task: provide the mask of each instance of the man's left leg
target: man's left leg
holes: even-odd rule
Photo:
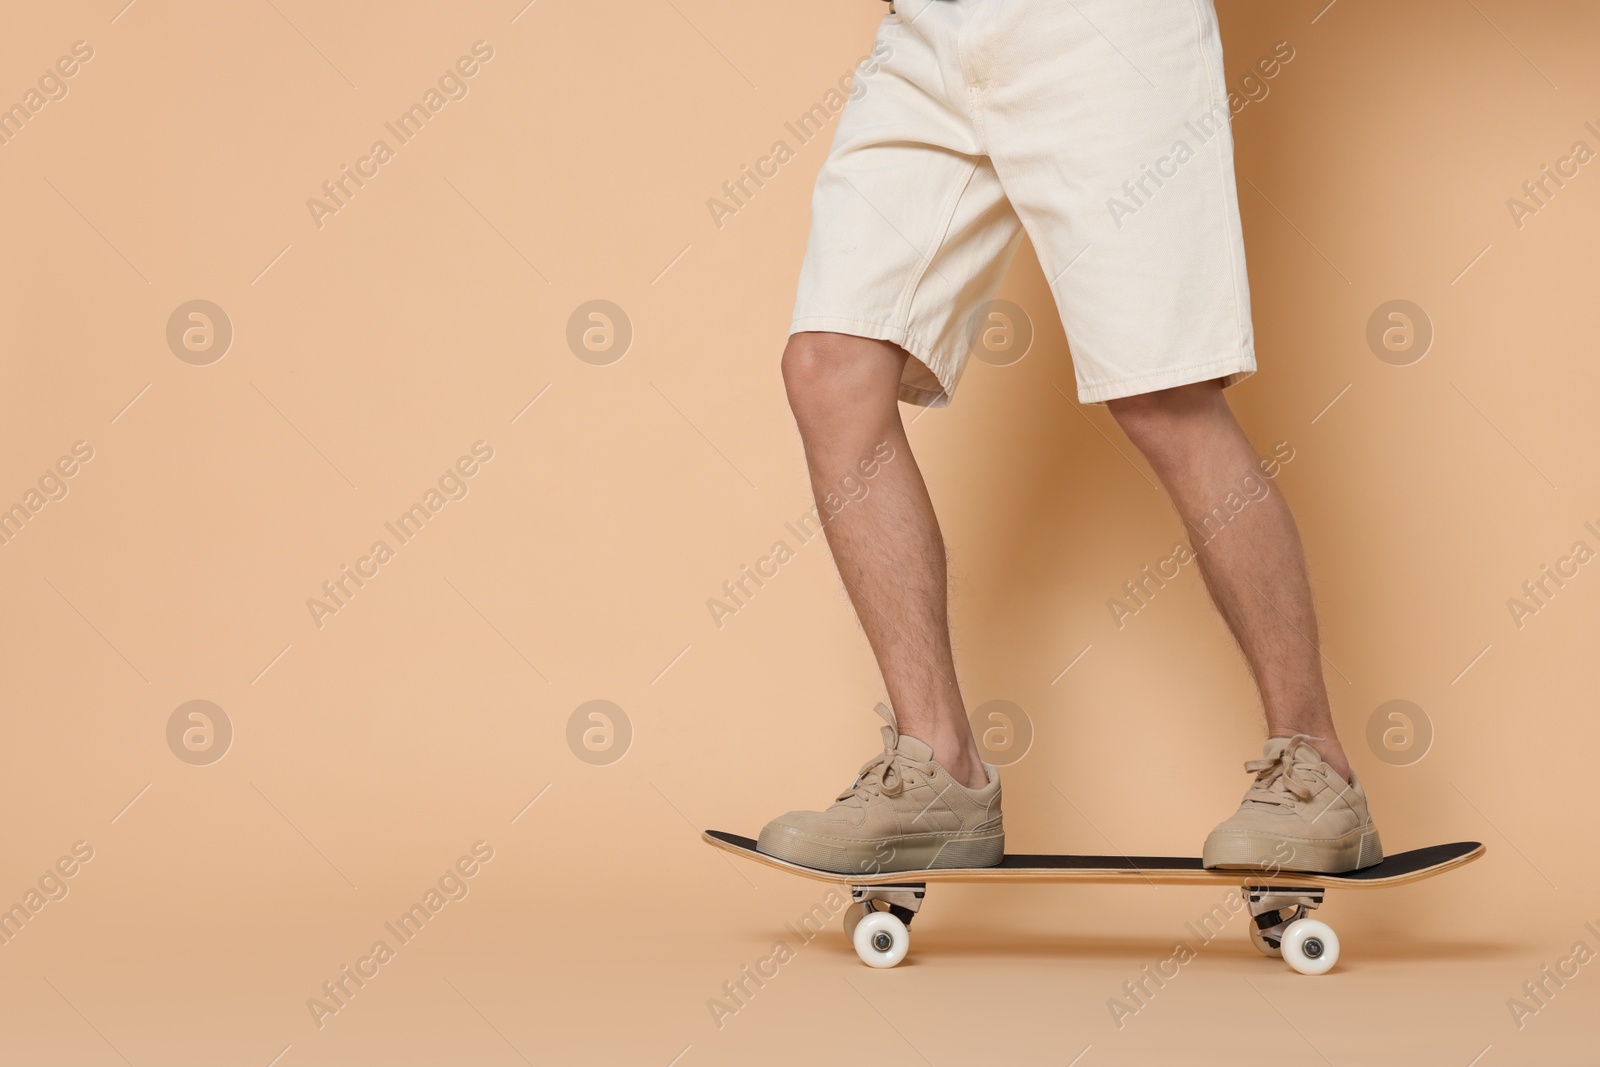
[[[1239,812],[1215,831],[1206,843],[1207,866],[1265,866],[1334,871],[1366,866],[1382,858],[1363,793],[1335,731],[1322,674],[1317,625],[1300,537],[1286,501],[1262,471],[1259,459],[1228,406],[1217,380],[1108,401],[1112,414],[1161,479],[1190,536],[1205,584],[1248,662],[1264,703],[1269,735],[1264,759],[1246,765],[1258,774]]]

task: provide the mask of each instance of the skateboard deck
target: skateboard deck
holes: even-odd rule
[[[701,839],[726,852],[812,879],[853,886],[938,882],[985,882],[994,881],[1236,885],[1265,878],[1283,884],[1371,888],[1389,887],[1428,878],[1478,858],[1486,849],[1479,842],[1461,842],[1431,846],[1393,855],[1366,869],[1342,874],[1297,873],[1289,870],[1204,869],[1199,858],[1170,857],[1033,854],[1008,854],[996,866],[868,873],[840,873],[800,865],[758,852],[755,840],[723,831],[707,830]]]
[[[846,914],[846,929],[864,963],[880,967],[893,966],[904,958],[909,942],[908,926],[920,907],[928,882],[1086,883],[1239,886],[1250,905],[1252,942],[1265,954],[1284,957],[1300,973],[1318,974],[1330,969],[1340,953],[1338,938],[1327,924],[1304,917],[1321,904],[1325,889],[1380,889],[1424,880],[1474,861],[1487,851],[1479,841],[1439,844],[1392,855],[1373,866],[1352,872],[1331,874],[1272,869],[1207,869],[1194,857],[1007,854],[998,865],[988,867],[842,873],[804,866],[758,852],[754,839],[711,829],[702,834],[703,841],[727,853],[810,879],[849,887],[853,902]]]

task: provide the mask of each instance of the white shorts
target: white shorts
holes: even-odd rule
[[[892,341],[912,353],[900,387],[903,401],[930,406],[947,405],[974,345],[974,331],[1026,230],[1052,289],[1072,352],[1080,401],[1093,403],[1220,377],[1230,386],[1256,369],[1219,33],[1211,0],[898,0],[878,30],[872,62],[860,69],[814,191],[812,226],[790,332],[837,332]]]

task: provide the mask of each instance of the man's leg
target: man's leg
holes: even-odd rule
[[[844,498],[847,481],[865,481],[858,466],[886,441],[894,457],[880,466],[863,498],[851,502],[824,525],[828,543],[883,676],[900,732],[928,743],[935,758],[955,780],[972,789],[987,782],[956,680],[947,614],[947,571],[944,544],[928,491],[910,449],[898,408],[897,392],[908,353],[893,343],[834,333],[801,332],[791,336],[782,361],[784,380],[800,432],[820,514],[826,495]]]
[[[1281,493],[1274,490],[1232,515],[1223,504],[1231,493],[1248,500],[1252,486],[1273,484],[1262,475],[1259,459],[1230,410],[1218,381],[1209,381],[1108,402],[1112,415],[1159,475],[1189,533],[1206,586],[1244,654],[1262,696],[1270,737],[1313,736],[1317,752],[1337,773],[1348,779],[1352,771],[1335,731],[1322,674],[1317,625],[1302,546],[1294,520]]]

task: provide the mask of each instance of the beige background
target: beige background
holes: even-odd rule
[[[94,455],[0,552],[7,671],[0,899],[16,902],[79,840],[94,854],[0,951],[0,1062],[23,1064],[683,1063],[806,1062],[1084,1064],[1253,1061],[1591,1064],[1600,970],[1585,968],[1519,1031],[1506,1002],[1600,926],[1592,776],[1600,565],[1588,565],[1519,630],[1506,601],[1600,525],[1593,304],[1600,177],[1591,163],[1519,230],[1505,202],[1600,123],[1600,12],[1581,2],[1222,2],[1229,85],[1285,39],[1297,56],[1234,121],[1261,372],[1232,395],[1257,447],[1293,446],[1279,482],[1295,504],[1315,570],[1335,709],[1394,851],[1448,839],[1485,840],[1488,859],[1454,876],[1388,893],[1333,895],[1322,914],[1344,934],[1344,963],[1316,980],[1255,956],[1239,919],[1119,1031],[1106,1005],[1215,901],[1203,888],[938,887],[916,926],[911,962],[890,973],[861,968],[835,929],[809,945],[719,1030],[706,1004],[821,897],[819,885],[728,861],[696,841],[708,825],[752,833],[776,811],[825,801],[872,751],[879,683],[823,545],[814,541],[718,630],[705,604],[810,504],[777,368],[825,138],[812,142],[720,230],[705,205],[865,53],[882,6],[867,0],[421,3],[102,1],[10,7],[0,39],[0,103],[16,102],[79,40],[95,54],[0,152],[7,250],[1,258],[0,502],[9,507],[80,440]],[[1181,533],[1104,410],[1070,404],[1070,358],[1032,254],[1024,250],[1002,293],[1033,317],[1034,349],[1013,367],[974,364],[952,408],[922,415],[911,429],[951,545],[958,656],[969,701],[1015,701],[1036,739],[1006,774],[1012,849],[1190,853],[1236,801],[1261,732],[1252,689],[1191,572],[1118,631],[1105,602]],[[494,458],[320,630],[305,604],[480,440]],[[305,205],[480,39],[494,58],[321,229]],[[494,858],[320,1030],[306,1004],[480,840]],[[1420,762],[1390,766],[1363,744],[1368,716],[1392,698],[1415,702],[1436,735]],[[1394,367],[1367,347],[1368,317],[1393,298],[1423,307],[1437,335],[1424,359]],[[619,362],[590,366],[566,346],[568,317],[594,298],[623,307],[636,335]],[[634,735],[623,760],[595,767],[568,748],[568,717],[593,698],[621,706]],[[167,319],[196,298],[222,307],[235,334],[223,359],[196,367],[168,348]],[[190,699],[218,704],[235,733],[221,761],[194,766],[168,748],[167,720]]]

